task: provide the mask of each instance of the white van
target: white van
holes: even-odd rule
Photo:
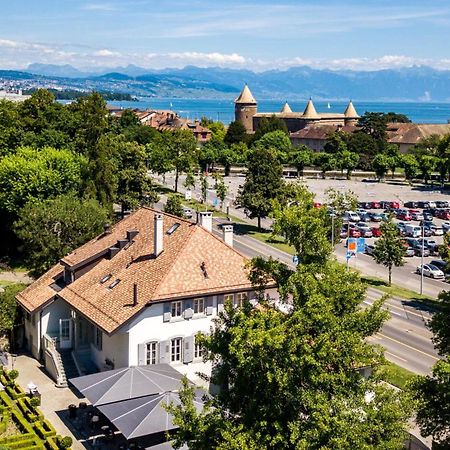
[[[405,225],[405,229],[406,235],[414,238],[418,238],[421,237],[422,233],[422,230],[420,226],[410,224],[406,224],[408,225]]]

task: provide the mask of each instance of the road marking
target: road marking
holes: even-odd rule
[[[419,317],[423,320],[428,319],[432,318],[430,317],[426,317],[422,314],[420,314],[410,310],[411,309],[405,309],[408,307],[402,307],[395,305],[391,303],[388,303],[389,299],[388,300],[385,304],[386,305],[393,308],[403,311],[406,315],[410,314]],[[373,298],[366,294],[366,298],[372,300]],[[402,315],[401,314],[390,311],[393,313],[398,315]],[[371,304],[373,303],[369,303],[367,304]],[[376,300],[378,299],[373,299]]]
[[[396,355],[392,353],[385,350],[385,354],[391,355],[391,356],[404,362],[405,362],[409,361]]]
[[[402,342],[398,340],[385,335],[381,333],[379,333],[377,334],[383,338],[390,340],[406,347],[412,350],[422,354],[437,361],[441,359],[430,354],[420,350],[416,348]]]

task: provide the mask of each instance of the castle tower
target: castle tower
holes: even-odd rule
[[[346,126],[356,126],[360,117],[357,113],[356,110],[353,105],[352,101],[350,100],[346,109],[344,113],[345,119],[344,117],[344,122]]]
[[[287,101],[286,101],[280,112],[281,113],[292,113],[292,110],[289,105]]]
[[[246,83],[243,89],[239,96],[235,101],[235,120],[241,122],[244,126],[248,134],[253,132],[253,117],[257,112],[257,103]]]
[[[302,117],[304,125],[308,125],[318,121],[320,120],[320,117],[316,110],[311,98],[310,98],[303,113]]]

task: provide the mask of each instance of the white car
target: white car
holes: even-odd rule
[[[352,211],[346,211],[344,214],[344,221],[355,222],[360,222],[361,218],[360,217],[356,212]]]
[[[424,264],[423,267],[423,275],[434,279],[444,279],[445,277],[444,272],[437,267],[431,264]],[[420,274],[422,271],[422,265],[419,265],[416,270],[416,273]]]
[[[444,232],[444,233],[448,233],[450,230],[450,222],[446,221],[443,221],[441,225]]]
[[[444,233],[443,228],[436,225],[431,225],[430,228],[433,233],[433,235],[438,236],[442,236]]]

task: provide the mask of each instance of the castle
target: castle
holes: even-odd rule
[[[317,113],[311,98],[308,102],[303,112],[293,112],[286,101],[280,112],[257,113],[257,102],[246,84],[239,96],[235,101],[235,120],[241,122],[245,127],[247,133],[254,133],[263,117],[268,118],[275,116],[284,121],[290,133],[294,133],[310,125],[356,126],[359,117],[351,101],[349,103],[343,114],[335,113]]]

